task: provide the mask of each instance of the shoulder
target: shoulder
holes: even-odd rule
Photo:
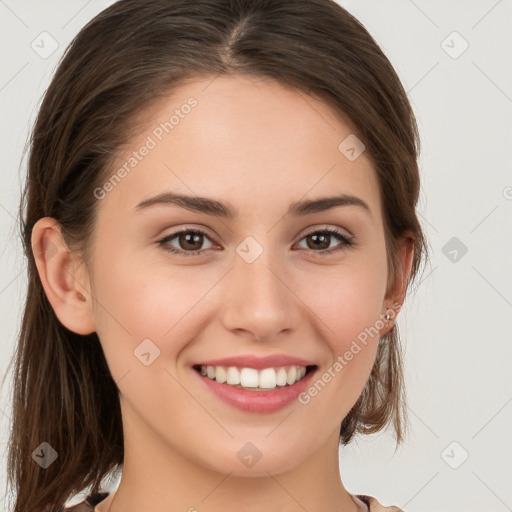
[[[109,492],[100,492],[88,496],[82,501],[70,507],[63,508],[61,512],[93,512],[94,507],[100,502],[104,500],[109,494]],[[354,495],[368,507],[368,512],[404,512],[403,510],[395,506],[389,506],[389,507],[381,505],[377,499],[371,496],[365,495]]]
[[[87,496],[84,500],[70,507],[61,508],[61,512],[93,512],[94,507],[101,501],[103,501],[109,494],[109,492],[99,492]]]
[[[405,512],[397,506],[384,506],[375,498],[371,496],[365,495],[355,495],[360,500],[366,505],[368,506],[368,512]]]

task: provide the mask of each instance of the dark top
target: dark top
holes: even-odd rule
[[[110,492],[99,492],[88,496],[81,502],[73,506],[64,508],[61,512],[93,512],[95,506],[109,496]],[[366,495],[352,495],[362,502],[361,508],[361,512],[404,512],[403,510],[395,506],[386,507],[382,505],[373,497]],[[366,509],[362,507],[366,505]]]

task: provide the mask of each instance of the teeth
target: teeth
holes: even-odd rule
[[[241,387],[249,387],[253,388],[258,387],[259,384],[258,371],[254,369],[250,368],[242,368],[240,375]]]
[[[222,383],[226,382],[227,378],[227,374],[225,368],[221,366],[217,366],[219,367],[215,367],[215,380],[220,383]]]
[[[227,372],[227,384],[232,385],[239,385],[240,383],[240,374],[239,370],[235,367],[228,367]]]
[[[275,370],[272,368],[268,368],[264,369],[260,372],[259,379],[259,387],[269,389],[276,388],[277,376]]]
[[[276,380],[276,384],[279,386],[285,386],[287,383],[287,373],[285,369],[284,368],[280,368],[277,373]]]
[[[290,385],[294,383],[296,381],[297,377],[297,370],[295,366],[292,366],[289,371],[287,377],[287,383]]]
[[[213,380],[240,388],[263,389],[274,389],[278,386],[292,385],[302,379],[306,373],[306,368],[303,366],[291,366],[275,368],[266,368],[259,371],[252,368],[239,368],[232,366],[228,367],[220,366],[207,366],[201,365],[200,370],[201,374]]]

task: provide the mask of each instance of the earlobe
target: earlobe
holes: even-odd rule
[[[37,269],[45,293],[59,321],[68,329],[78,334],[85,335],[96,331],[92,311],[92,304],[89,292],[81,281],[79,273],[79,262],[76,257],[69,249],[63,238],[60,224],[54,219],[47,216],[38,220],[32,229],[31,243]]]

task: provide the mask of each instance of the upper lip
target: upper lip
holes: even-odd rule
[[[248,354],[250,355],[242,355],[219,359],[203,361],[196,364],[207,366],[233,366],[241,368],[247,367],[248,368],[261,369],[273,367],[294,366],[292,365],[303,366],[312,366],[316,364],[307,360],[284,354],[279,354],[263,356],[258,356]]]

